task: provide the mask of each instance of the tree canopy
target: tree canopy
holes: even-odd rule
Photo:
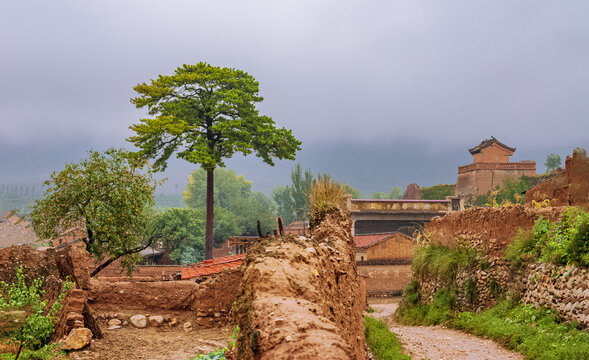
[[[544,164],[547,172],[560,168],[562,163],[561,157],[559,155],[551,153],[551,154],[547,155],[546,160]]]
[[[403,195],[403,191],[401,187],[397,186],[393,186],[389,192],[388,193],[378,192],[372,194],[371,197],[373,199],[401,199]]]
[[[87,236],[84,240],[87,249],[98,261],[108,257],[107,264],[121,257],[123,267],[130,269],[139,258],[136,253],[144,248],[149,219],[148,214],[153,204],[153,195],[156,185],[152,178],[151,169],[145,161],[132,156],[124,150],[110,149],[103,152],[89,151],[90,156],[77,163],[66,164],[63,170],[51,174],[50,179],[44,182],[47,189],[42,199],[35,202],[31,215],[33,227],[40,239],[49,239],[57,237],[61,232],[73,227],[79,227],[86,230]]]
[[[219,244],[229,236],[252,235],[257,235],[257,220],[261,222],[262,230],[271,232],[276,226],[275,220],[274,205],[270,199],[260,192],[251,191],[252,183],[241,176],[236,175],[232,169],[215,168],[214,187],[216,221],[213,232],[214,244]],[[201,168],[192,172],[188,179],[188,183],[183,195],[186,204],[189,208],[200,209],[205,209],[206,203],[206,182],[207,174],[205,170]]]
[[[278,207],[277,212],[278,216],[282,217],[284,223],[289,224],[294,221],[307,221],[310,207],[309,200],[310,189],[316,179],[310,169],[303,170],[299,162],[291,171],[291,184],[287,186],[279,186],[274,188],[272,196]],[[354,198],[360,198],[360,192],[356,189],[348,184],[342,184],[341,186],[345,194],[350,194]],[[330,178],[329,175],[323,175]],[[317,178],[321,177],[320,173]]]
[[[133,88],[140,95],[130,100],[139,108],[146,107],[151,118],[144,118],[129,128],[137,134],[127,139],[140,149],[138,153],[142,158],[155,159],[154,166],[157,170],[165,170],[168,158],[175,152],[177,157],[196,164],[207,170],[207,210],[205,251],[207,259],[212,256],[213,218],[214,200],[213,189],[214,175],[213,170],[218,167],[224,167],[224,159],[230,158],[236,153],[247,155],[253,153],[269,165],[274,165],[273,158],[294,160],[296,151],[300,149],[301,142],[294,137],[291,131],[284,128],[276,128],[273,119],[259,114],[255,105],[263,100],[259,93],[259,84],[252,76],[238,69],[216,67],[203,62],[193,65],[184,65],[176,69],[173,75],[161,75],[147,83],[139,84]]]

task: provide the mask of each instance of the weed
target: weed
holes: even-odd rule
[[[433,244],[425,246],[419,247],[415,250],[413,259],[412,268],[415,275],[420,276],[427,275],[441,280],[447,283],[452,282],[456,277],[457,272],[461,269],[472,267],[476,264],[477,258],[477,254],[475,250],[469,247],[459,246],[455,249],[444,246],[440,246]]]
[[[501,286],[500,285],[495,278],[491,278],[489,284],[489,289],[494,298],[497,299],[501,296],[502,292]]]
[[[463,286],[466,299],[469,304],[475,304],[478,299],[478,292],[476,284],[476,281],[471,278],[470,278],[465,281]]]
[[[340,209],[345,209],[345,186],[338,183],[332,179],[330,175],[327,174],[323,175],[319,174],[316,180],[314,181],[309,190],[309,212],[311,219],[315,219],[314,223],[318,224],[327,213]]]
[[[371,317],[365,317],[365,335],[367,343],[376,360],[410,360],[409,356],[402,354],[401,349],[401,345],[400,343],[393,333],[390,332],[387,325],[382,322]]]

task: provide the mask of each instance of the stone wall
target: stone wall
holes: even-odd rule
[[[570,321],[576,321],[585,328],[589,328],[589,269],[582,269],[571,266],[557,266],[550,264],[542,263],[540,264],[531,264],[527,270],[527,275],[523,277],[524,294],[522,301],[529,304],[537,304],[548,307],[554,310],[563,318]]]

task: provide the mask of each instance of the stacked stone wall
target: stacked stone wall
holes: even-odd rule
[[[556,266],[552,264],[542,263],[538,264],[533,264],[529,266],[523,279],[524,295],[521,300],[528,304],[536,304],[548,307],[558,312],[561,317],[569,321],[576,321],[585,328],[589,328],[589,269],[582,269],[572,266]]]

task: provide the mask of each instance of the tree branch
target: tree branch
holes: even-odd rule
[[[136,253],[145,249],[151,245],[153,241],[153,237],[150,237],[148,244],[144,246],[128,250],[118,255],[119,256],[109,258],[109,259],[100,265],[95,269],[91,272],[90,277],[93,277],[113,262],[122,257],[123,256],[129,255],[135,253]]]

